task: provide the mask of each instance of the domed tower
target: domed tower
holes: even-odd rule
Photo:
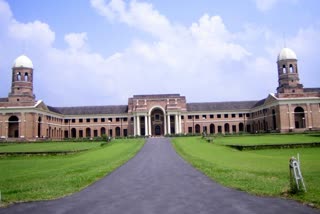
[[[33,105],[35,101],[35,96],[33,93],[33,64],[31,60],[26,56],[22,55],[15,59],[12,70],[12,82],[11,91],[9,94],[9,102],[13,103],[17,103],[19,105]]]
[[[294,95],[298,94],[303,93],[303,85],[299,83],[299,78],[297,62],[297,57],[295,53],[291,49],[287,48],[283,48],[280,52],[278,56],[277,62],[278,68],[278,81],[279,85],[277,88],[278,95],[279,94]]]

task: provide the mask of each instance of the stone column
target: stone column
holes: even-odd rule
[[[164,135],[168,134],[167,133],[167,118],[165,112],[164,114]]]
[[[313,125],[312,122],[312,112],[310,108],[310,104],[307,104],[307,112],[308,124],[306,124],[306,128],[307,128],[311,129]]]
[[[148,115],[148,125],[149,131],[148,132],[150,136],[152,135],[152,131],[151,122],[151,117],[152,116]]]
[[[140,132],[140,116],[137,116],[137,135],[140,136],[141,135]]]
[[[145,117],[145,122],[144,120],[145,124],[145,136],[148,136],[149,135],[148,128],[148,115],[145,115],[144,119]]]
[[[179,132],[177,133],[181,134],[182,132],[182,125],[181,118],[181,114],[178,115],[178,120]]]
[[[171,126],[170,121],[170,114],[167,114],[167,122],[168,132],[166,133],[171,134],[171,129],[170,124]]]
[[[137,119],[135,115],[134,115],[133,119],[134,117],[134,125],[133,123],[134,127],[134,136],[138,135],[137,134]],[[108,135],[109,137],[109,132]]]
[[[179,129],[178,118],[178,114],[175,114],[175,134],[178,134],[179,133]]]

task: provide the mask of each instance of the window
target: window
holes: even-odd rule
[[[184,118],[184,116],[181,116],[182,121]]]
[[[221,114],[217,114],[217,118],[221,118]]]
[[[120,120],[120,118],[116,118],[116,122],[119,122]]]
[[[235,118],[237,116],[234,114],[232,114],[232,118]]]
[[[213,119],[214,117],[214,115],[212,113],[210,116],[210,119]]]
[[[74,119],[72,119],[72,123],[75,123],[77,121]]]
[[[90,122],[90,118],[87,118],[86,121],[87,122],[89,123]]]
[[[160,120],[160,115],[159,114],[155,114],[155,120],[158,121]]]
[[[105,118],[101,118],[101,122],[105,122]]]
[[[228,118],[228,114],[224,114],[224,118]]]
[[[188,133],[192,133],[193,131],[192,132],[192,127],[188,127]]]
[[[188,119],[192,119],[192,116],[190,115],[188,115]]]
[[[207,116],[206,115],[202,115],[202,119],[206,119]]]
[[[125,123],[128,119],[129,118],[123,118],[123,120]]]
[[[199,119],[199,115],[195,115],[195,119]]]
[[[239,116],[240,118],[244,116],[243,115],[242,113],[239,113]]]
[[[66,119],[65,118],[64,123],[68,123],[69,121],[70,120]]]
[[[97,120],[99,119],[95,118],[93,120],[95,123],[99,121]]]
[[[131,117],[131,122],[133,122],[134,121],[134,117]]]
[[[250,117],[250,113],[246,113],[246,117]]]
[[[107,119],[111,122],[112,122],[112,118]]]
[[[79,120],[79,123],[82,123],[83,121],[83,119],[81,117]]]

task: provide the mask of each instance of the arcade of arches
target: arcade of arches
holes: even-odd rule
[[[41,138],[57,139],[70,138],[92,138],[105,135],[114,137],[131,136],[159,136],[175,134],[199,134],[203,132],[210,134],[223,133],[221,134],[244,132],[252,133],[263,132],[302,132],[308,130],[320,130],[320,88],[305,88],[300,82],[297,55],[289,48],[283,48],[277,58],[277,68],[274,75],[278,75],[278,86],[275,94],[271,93],[264,99],[252,101],[210,102],[188,103],[185,96],[178,94],[161,94],[135,95],[129,98],[127,105],[93,106],[59,107],[48,106],[41,100],[36,100],[33,91],[33,62],[25,55],[20,56],[15,60],[11,71],[8,75],[12,74],[11,83],[11,90],[8,97],[0,98],[0,140],[23,138],[29,140],[35,140]]]

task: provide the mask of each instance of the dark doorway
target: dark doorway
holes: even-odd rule
[[[161,129],[160,125],[156,125],[155,128],[155,135],[157,136],[161,135]]]

